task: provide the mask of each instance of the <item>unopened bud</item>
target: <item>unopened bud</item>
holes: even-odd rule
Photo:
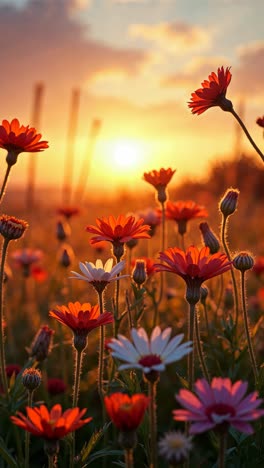
[[[28,226],[28,224],[25,220],[18,219],[13,216],[3,215],[1,216],[0,217],[0,234],[5,238],[9,240],[15,240],[21,238],[23,235]]]
[[[72,248],[68,245],[64,245],[60,250],[58,256],[60,265],[63,267],[68,268],[72,263],[74,259],[74,253]]]
[[[238,198],[239,194],[239,190],[235,189],[228,189],[220,202],[219,206],[220,210],[225,217],[226,217],[234,213],[237,207]]]
[[[252,256],[247,252],[240,252],[233,260],[233,264],[236,269],[241,271],[243,272],[252,268],[254,264],[254,260]]]
[[[30,392],[34,391],[35,389],[39,387],[40,384],[42,379],[41,372],[37,369],[32,368],[28,368],[23,372],[22,377],[22,382],[25,388]]]
[[[52,339],[54,332],[54,330],[50,329],[47,325],[43,325],[39,330],[35,336],[29,350],[29,354],[30,356],[35,358],[36,360],[40,362],[47,358],[48,355],[52,347]]]
[[[147,279],[146,266],[145,260],[139,259],[137,260],[136,261],[135,266],[132,273],[132,277],[135,283],[140,286],[145,283],[146,279]]]
[[[200,291],[200,302],[204,305],[205,305],[207,297],[208,297],[209,291],[207,287],[205,286],[201,286]]]
[[[65,222],[59,221],[57,222],[56,231],[56,236],[59,241],[63,241],[70,235],[71,231],[69,224]]]
[[[205,246],[209,247],[211,255],[212,254],[214,254],[218,252],[220,248],[220,244],[218,239],[214,232],[211,230],[207,222],[201,222],[199,226]]]
[[[126,241],[126,245],[131,251],[136,245],[137,247],[138,241],[137,239],[136,239],[133,239],[129,240],[127,243]]]

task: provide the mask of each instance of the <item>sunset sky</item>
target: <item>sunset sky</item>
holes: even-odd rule
[[[74,154],[74,181],[78,178],[82,162],[89,143],[89,133],[93,119],[102,119],[102,125],[92,158],[88,187],[134,187],[137,180],[139,189],[143,187],[142,172],[170,166],[177,170],[178,177],[186,176],[199,177],[206,173],[210,161],[235,154],[235,122],[232,116],[214,107],[199,117],[192,115],[187,105],[191,94],[209,74],[220,66],[231,66],[232,78],[227,95],[238,112],[242,105],[246,125],[259,146],[264,147],[261,129],[254,123],[257,117],[264,115],[264,43],[263,28],[264,0],[19,0],[0,0],[1,119],[18,117],[22,124],[32,124],[33,87],[36,82],[44,82],[43,108],[39,130],[48,141],[51,149],[36,155],[38,184],[62,184],[71,95],[74,88],[80,88],[80,111],[78,117],[77,143]],[[29,155],[23,153],[13,171],[12,184],[23,182],[27,169]],[[0,172],[5,170],[4,150]],[[250,148],[243,136],[243,149]]]

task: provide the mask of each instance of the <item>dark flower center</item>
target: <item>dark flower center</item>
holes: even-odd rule
[[[163,363],[162,362],[162,359],[161,361],[160,356],[153,354],[149,354],[151,355],[146,355],[141,358],[138,362],[138,363],[144,367],[151,367],[155,365]]]
[[[206,414],[209,419],[214,422],[219,430],[226,428],[226,425],[230,422],[228,421],[229,417],[231,417],[235,416],[236,412],[234,408],[234,407],[224,403],[217,403],[210,406],[206,408]]]

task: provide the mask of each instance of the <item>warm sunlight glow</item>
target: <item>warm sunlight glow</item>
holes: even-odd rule
[[[113,144],[113,159],[115,163],[121,168],[132,168],[137,166],[143,156],[143,148],[141,147],[139,142],[131,140],[120,140]]]

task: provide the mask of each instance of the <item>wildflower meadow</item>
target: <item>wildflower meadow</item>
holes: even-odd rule
[[[0,126],[0,147],[6,158],[6,172],[2,175],[0,202],[8,209],[0,214],[0,232],[2,239],[0,276],[0,467],[22,468],[53,467],[81,468],[90,467],[160,468],[171,467],[246,468],[264,466],[264,293],[263,208],[258,196],[246,190],[249,169],[239,176],[239,162],[235,165],[238,175],[234,186],[227,183],[225,167],[204,186],[177,184],[177,167],[152,167],[142,175],[147,192],[110,201],[98,194],[98,201],[82,199],[83,187],[81,183],[79,203],[55,204],[51,202],[32,210],[18,208],[17,199],[10,198],[9,183],[13,168],[27,152],[36,158],[52,144],[33,127],[22,125],[15,116],[11,121],[3,120]],[[226,95],[232,76],[230,68],[221,66],[206,79],[192,95],[186,107],[192,114],[213,113],[216,106],[236,119],[252,147],[252,157],[246,160],[255,185],[262,188],[264,156]],[[264,117],[256,117],[256,125],[264,129]]]

